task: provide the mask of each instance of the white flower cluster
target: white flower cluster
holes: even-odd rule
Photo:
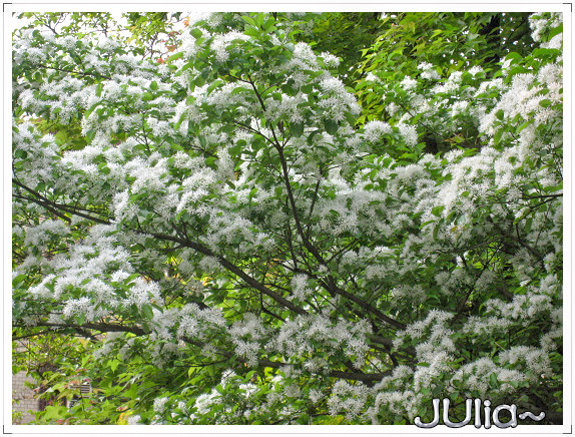
[[[292,321],[288,321],[283,324],[276,336],[270,344],[269,349],[280,353],[294,362],[301,360],[306,361],[308,357],[313,356],[316,346],[312,343],[324,344],[327,355],[341,356],[342,351],[346,358],[355,360],[355,364],[359,369],[369,348],[365,337],[370,331],[368,324],[364,322],[355,324],[342,320],[334,322],[321,315],[309,315],[307,316],[298,316]],[[317,371],[322,369],[309,369]]]

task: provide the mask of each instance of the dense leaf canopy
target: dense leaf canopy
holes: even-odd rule
[[[543,423],[558,424],[562,419],[562,31],[561,14],[439,13],[353,14],[219,13],[194,23],[184,14],[128,14],[120,20],[108,14],[25,14],[30,21],[13,34],[13,346],[25,345],[26,353],[15,353],[15,370],[24,368],[34,375],[48,407],[38,415],[36,423],[110,424],[412,424],[415,416],[432,419],[432,398],[450,398],[453,417],[465,417],[465,398],[490,399],[494,405],[514,402],[520,411],[547,412]],[[89,380],[94,390],[68,409],[61,401],[79,397],[79,382]]]

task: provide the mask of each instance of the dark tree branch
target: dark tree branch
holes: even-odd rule
[[[199,243],[190,240],[186,238],[185,240],[180,238],[165,234],[153,233],[148,232],[146,233],[156,238],[179,243],[183,246],[191,248],[204,255],[216,258],[224,268],[242,279],[247,284],[271,298],[278,303],[283,306],[298,314],[303,315],[307,314],[307,311],[299,307],[276,292],[268,288],[260,282],[248,274],[239,267],[228,260],[224,257],[213,252],[207,247]]]
[[[88,329],[97,330],[101,332],[127,332],[142,336],[147,334],[143,328],[136,326],[131,326],[121,325],[114,323],[107,323],[103,322],[97,323],[90,323],[92,322],[81,324],[58,323],[44,322],[39,322],[37,326],[49,327],[64,328],[70,328],[83,330]],[[27,328],[28,326],[15,324],[14,327]]]
[[[76,215],[96,222],[102,224],[110,224],[110,221],[100,218],[92,216],[81,211],[73,207],[67,205],[59,204],[47,198],[34,190],[19,182],[17,178],[13,178],[13,183],[22,188],[30,193],[39,199],[27,198],[27,199],[34,202],[39,204],[54,212],[53,210],[56,209]],[[70,222],[70,219],[64,216],[63,217],[59,215],[62,218],[69,222]]]

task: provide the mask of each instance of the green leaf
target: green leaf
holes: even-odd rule
[[[111,359],[108,363],[109,366],[113,373],[114,372],[115,372],[118,367],[121,363],[121,361],[116,359],[112,360]]]
[[[331,135],[333,135],[337,132],[338,128],[338,124],[334,121],[330,119],[329,119],[325,121],[324,122],[325,131]]]
[[[203,34],[201,30],[199,28],[195,27],[189,33],[196,39],[200,38]]]
[[[83,325],[86,321],[86,317],[85,314],[81,313],[77,315],[76,314],[75,318],[77,322],[79,325]]]
[[[247,15],[242,15],[241,18],[242,19],[247,23],[252,26],[257,27],[257,24],[255,20],[251,16]]]
[[[44,411],[43,418],[47,420],[58,419],[63,418],[66,414],[68,410],[67,407],[63,406],[47,406]]]
[[[491,373],[489,379],[489,383],[490,387],[495,389],[496,388],[499,386],[499,382],[495,373]]]
[[[548,39],[550,40],[555,36],[563,32],[563,24],[560,24],[558,27],[554,28],[550,31]]]
[[[443,211],[445,207],[442,204],[441,206],[437,206],[433,208],[432,209],[431,213],[437,217],[440,217],[442,212]]]
[[[249,91],[248,89],[242,86],[237,86],[239,87],[234,88],[231,92],[232,95],[239,94],[243,92]]]
[[[442,227],[444,219],[442,219],[444,218],[440,219],[434,228],[433,233],[433,239],[436,240],[438,239],[438,235],[441,227]]]
[[[261,32],[256,28],[254,27],[248,27],[244,32],[246,35],[254,37],[258,37],[259,36]]]
[[[530,119],[521,124],[517,129],[517,133],[521,132],[523,130],[534,122],[534,120],[532,119]]]
[[[144,304],[142,307],[142,311],[144,315],[147,319],[153,319],[154,312],[153,311],[153,307],[149,304]]]
[[[12,281],[13,284],[13,288],[17,288],[22,284],[24,283],[28,275],[22,274],[19,275],[15,276]]]
[[[215,89],[220,86],[224,83],[221,79],[217,79],[219,80],[216,80],[209,85],[207,90],[209,94],[210,93]]]
[[[303,122],[295,122],[297,123],[292,123],[290,126],[290,134],[294,137],[298,137],[302,135],[304,130],[304,127]]]
[[[167,62],[171,62],[175,60],[183,58],[184,54],[182,51],[171,56],[167,59]]]
[[[213,169],[215,169],[217,168],[216,164],[217,160],[217,157],[209,157],[205,159],[205,162],[207,166]]]

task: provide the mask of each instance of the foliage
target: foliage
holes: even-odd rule
[[[546,423],[562,423],[562,47],[560,14],[529,16],[535,47],[507,54],[489,48],[475,58],[505,57],[498,71],[442,62],[441,53],[460,40],[440,44],[439,35],[457,35],[457,25],[480,31],[495,15],[470,14],[454,24],[442,15],[425,15],[426,23],[444,23],[420,57],[394,69],[402,76],[387,75],[396,58],[387,45],[396,30],[403,36],[417,17],[406,14],[365,52],[372,74],[357,82],[359,97],[385,99],[385,117],[360,121],[361,107],[339,77],[341,62],[324,40],[313,47],[302,40],[313,23],[298,15],[259,14],[215,14],[186,28],[173,53],[163,63],[142,54],[142,48],[121,39],[24,29],[16,33],[13,46],[13,315],[15,336],[28,335],[37,351],[54,340],[44,330],[85,339],[66,339],[62,350],[74,351],[75,360],[56,353],[53,369],[42,374],[48,397],[75,398],[77,381],[88,379],[96,390],[69,409],[53,404],[38,416],[37,423],[103,424],[148,423],[161,424],[412,424],[415,416],[430,420],[432,397],[450,398],[454,417],[462,417],[466,397],[489,398],[494,405],[514,402],[520,411],[546,412]],[[356,19],[329,13],[313,32],[324,33],[336,22]],[[425,138],[431,131],[442,145],[431,154]],[[396,42],[400,50],[410,50],[414,38]],[[137,26],[139,36],[162,30]],[[358,48],[370,39],[356,38]]]
[[[375,77],[385,85],[390,87],[408,79],[417,79],[421,74],[423,79],[431,75],[446,78],[455,72],[464,72],[475,67],[481,67],[487,78],[492,78],[499,70],[499,62],[511,51],[527,56],[533,49],[535,44],[529,32],[528,13],[467,13],[407,13],[385,14],[377,40],[372,47],[364,50],[365,56],[358,71],[364,79],[367,75]],[[387,121],[394,116],[388,108],[397,96],[387,96],[383,90],[373,90],[360,82],[358,86],[358,96],[363,112],[360,122],[378,119]],[[424,73],[420,65],[429,65],[433,72]],[[420,85],[425,86],[422,80],[418,80]]]
[[[336,71],[338,75],[345,84],[351,86],[356,79],[356,70],[362,60],[362,51],[369,49],[383,31],[385,23],[380,17],[380,13],[325,13],[321,14],[307,14],[302,21],[308,20],[312,25],[301,25],[297,28],[301,31],[295,35],[297,40],[307,42],[317,53],[328,52],[338,57],[341,61]]]

